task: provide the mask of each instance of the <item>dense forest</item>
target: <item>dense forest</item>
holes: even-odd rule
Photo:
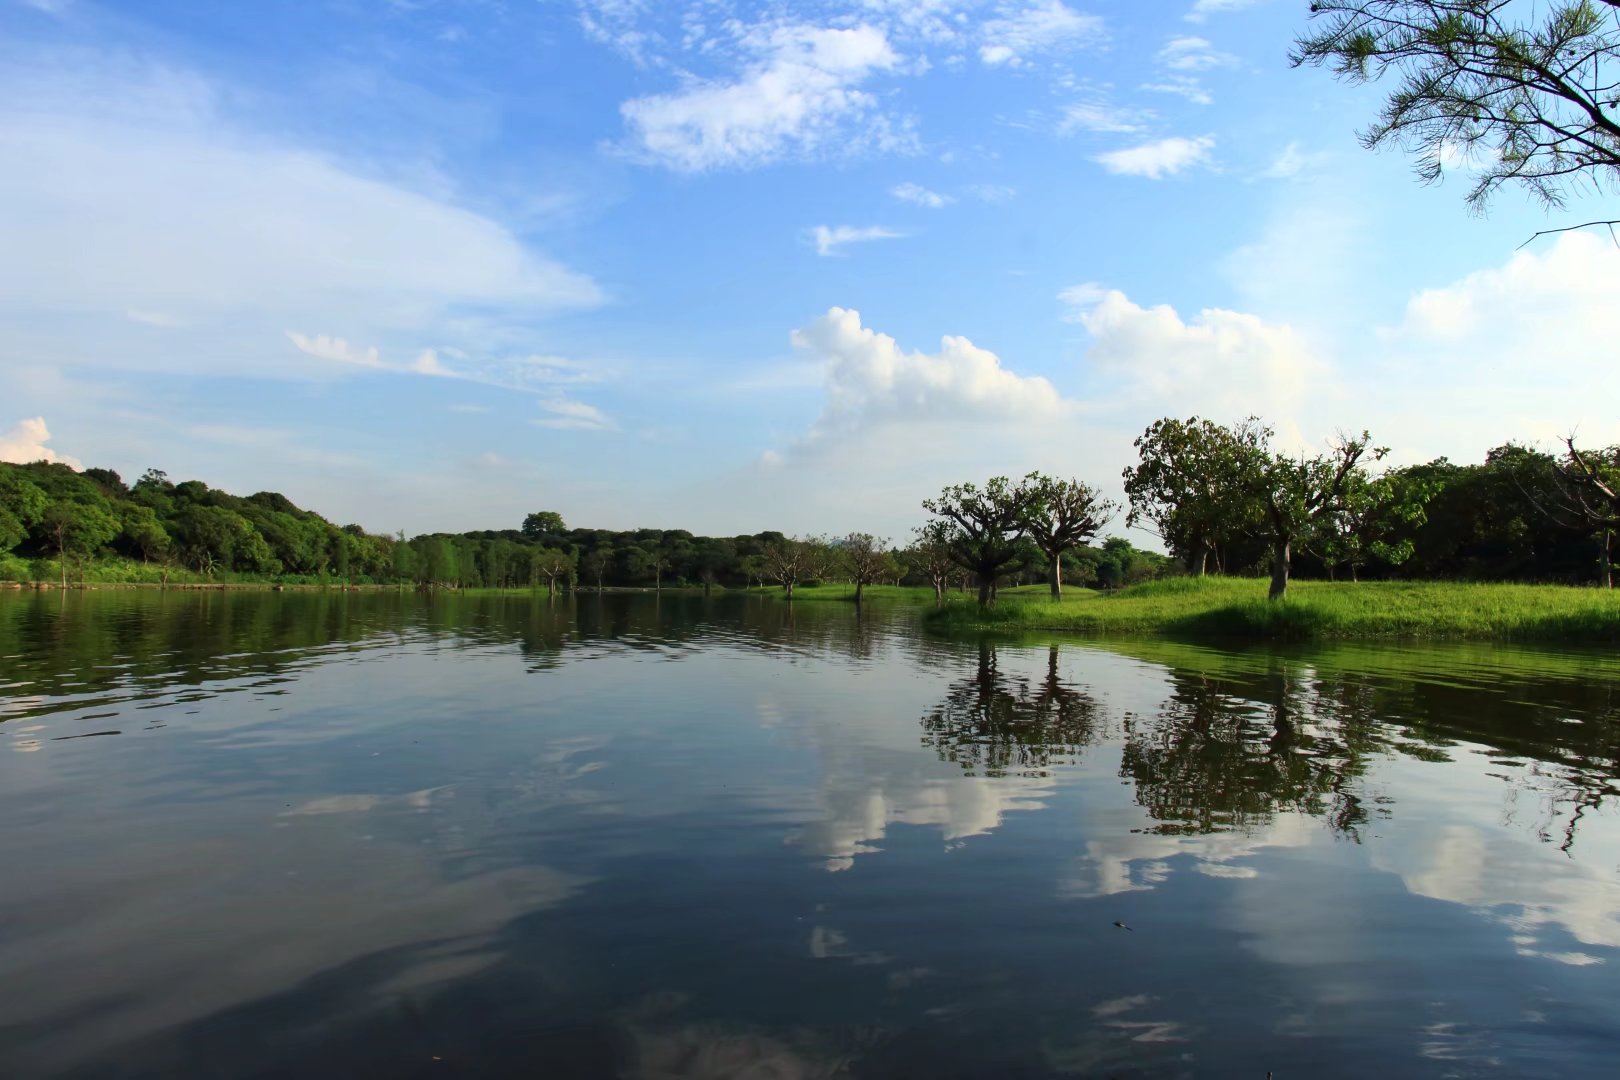
[[[237,496],[192,479],[178,483],[151,469],[131,486],[112,470],[36,462],[22,465],[0,463],[0,580],[78,581],[261,580],[294,582],[401,583],[455,587],[727,587],[790,583],[798,587],[854,577],[848,561],[859,557],[870,581],[927,583],[911,552],[867,536],[790,538],[777,531],[729,537],[696,536],[688,531],[645,528],[621,531],[568,527],[556,512],[529,514],[519,528],[412,536],[374,534],[354,524],[340,526],[273,491]],[[1069,580],[1119,585],[1163,574],[1169,560],[1117,538],[1070,553],[1065,566]],[[1022,574],[1035,581],[1046,571],[1041,563]]]
[[[902,545],[861,532],[837,537],[789,537],[777,531],[730,537],[697,536],[685,530],[569,528],[558,513],[537,510],[513,529],[389,536],[335,523],[273,491],[239,496],[150,469],[131,485],[112,470],[40,462],[0,465],[0,581],[268,581],[470,587],[730,587],[776,584],[788,591],[830,581],[930,585],[936,590],[1041,582],[1109,588],[1182,572],[1265,573],[1274,560],[1278,530],[1268,523],[1268,503],[1244,477],[1241,449],[1263,448],[1270,431],[1253,422],[1226,428],[1195,419],[1156,422],[1137,443],[1142,463],[1126,471],[1127,514],[1084,484],[1032,475],[1014,484],[998,477],[983,488],[961,484],[924,503],[933,518]],[[1345,467],[1345,444],[1315,462],[1274,454],[1250,458],[1303,480],[1301,525],[1286,535],[1294,575],[1606,584],[1612,527],[1570,503],[1570,460],[1510,444],[1475,465],[1438,460],[1374,474],[1366,470],[1362,439]],[[1142,527],[1156,534],[1173,558],[1097,534],[1108,525]],[[969,544],[973,513],[1002,514],[991,539]],[[1613,451],[1587,459],[1611,464]]]

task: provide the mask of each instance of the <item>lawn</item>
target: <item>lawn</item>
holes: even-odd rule
[[[1150,635],[1298,640],[1401,639],[1455,639],[1525,641],[1620,641],[1620,591],[1545,585],[1480,584],[1441,582],[1292,582],[1286,599],[1273,603],[1266,599],[1267,582],[1256,578],[1186,577],[1152,582],[1106,594],[1074,588],[1055,604],[1043,590],[1004,591],[995,607],[981,612],[973,601],[954,598],[927,617],[932,627],[948,630],[991,630],[1012,632],[1062,630],[1101,635]]]

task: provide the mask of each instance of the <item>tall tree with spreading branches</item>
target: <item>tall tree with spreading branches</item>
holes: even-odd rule
[[[1119,505],[1105,498],[1097,489],[1077,480],[1059,480],[1031,472],[1023,482],[1030,495],[1026,527],[1030,538],[1048,559],[1050,592],[1053,599],[1060,599],[1062,590],[1062,556],[1097,535],[1103,526],[1117,514]]]
[[[1401,79],[1386,100],[1378,119],[1360,134],[1365,147],[1396,146],[1416,155],[1418,175],[1426,182],[1438,181],[1459,151],[1476,175],[1466,201],[1478,212],[1504,183],[1525,185],[1549,207],[1561,207],[1569,190],[1612,191],[1620,177],[1620,0],[1312,0],[1310,30],[1297,38],[1290,58],[1295,65],[1326,66],[1341,79],[1354,84],[1374,82],[1393,70]],[[1568,228],[1616,224],[1620,221],[1598,221]]]
[[[1262,508],[1262,532],[1272,549],[1272,571],[1268,597],[1273,601],[1284,599],[1289,579],[1293,544],[1321,529],[1323,521],[1331,517],[1342,504],[1346,492],[1358,479],[1357,471],[1364,457],[1379,461],[1388,451],[1384,448],[1372,448],[1370,433],[1363,431],[1359,437],[1341,436],[1326,454],[1309,457],[1302,454],[1297,456],[1270,451],[1268,443],[1273,430],[1268,426],[1252,426],[1257,439],[1244,447],[1244,474],[1253,495]]]
[[[1140,462],[1123,470],[1124,489],[1130,505],[1126,525],[1140,528],[1145,521],[1173,555],[1185,561],[1190,572],[1202,576],[1213,560],[1216,570],[1224,570],[1224,556],[1229,543],[1253,532],[1261,512],[1243,472],[1244,462],[1261,440],[1259,423],[1253,419],[1228,427],[1194,416],[1184,421],[1168,417],[1154,422],[1134,443]]]
[[[1538,454],[1534,456],[1545,463],[1546,472],[1528,482],[1519,481],[1520,489],[1533,505],[1558,526],[1578,532],[1591,532],[1596,539],[1599,553],[1599,584],[1608,589],[1613,583],[1613,546],[1616,533],[1620,531],[1620,446],[1596,450],[1580,450],[1571,435],[1564,440],[1566,451],[1561,459],[1550,459]]]
[[[978,580],[978,600],[981,607],[989,606],[997,578],[1026,566],[1031,553],[1026,539],[1031,495],[1025,483],[1014,483],[1006,477],[994,477],[981,489],[970,482],[943,488],[940,497],[923,501],[923,508],[951,525],[947,531],[951,556],[958,566],[975,574]]]
[[[854,603],[862,603],[864,586],[878,581],[890,564],[887,549],[888,540],[865,533],[851,533],[839,541],[838,546],[845,568],[849,571],[855,586]]]
[[[928,579],[934,590],[936,606],[942,604],[953,573],[958,567],[952,556],[952,525],[944,519],[935,519],[915,529],[913,542],[904,553],[904,559],[913,571]]]

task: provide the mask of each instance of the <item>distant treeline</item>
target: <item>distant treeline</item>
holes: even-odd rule
[[[775,531],[729,537],[698,536],[684,530],[569,528],[558,513],[537,510],[513,529],[389,536],[334,523],[272,491],[237,497],[193,479],[178,483],[151,469],[130,486],[113,470],[44,463],[0,464],[0,580],[268,580],[464,587],[630,587],[782,585],[787,591],[825,581],[967,587],[1040,582],[1114,588],[1181,572],[1263,573],[1275,565],[1284,496],[1298,490],[1300,526],[1282,532],[1297,575],[1579,584],[1608,580],[1612,522],[1582,500],[1603,487],[1620,456],[1610,450],[1578,459],[1505,444],[1476,465],[1436,461],[1372,475],[1342,451],[1311,462],[1265,450],[1269,430],[1256,422],[1225,428],[1196,420],[1155,423],[1137,443],[1143,461],[1125,475],[1130,513],[1115,525],[1146,523],[1176,558],[1142,550],[1119,537],[1093,542],[1098,530],[1125,509],[1101,499],[1094,487],[1032,474],[1014,485],[999,477],[984,488],[960,484],[923,505],[934,518],[901,545],[862,532],[838,537],[791,537]],[[1346,445],[1360,455],[1366,439]]]
[[[340,526],[272,491],[240,497],[193,480],[174,483],[161,471],[149,470],[131,486],[112,470],[36,462],[22,465],[0,463],[0,580],[159,580],[172,579],[319,581],[459,587],[642,587],[783,585],[785,573],[796,587],[856,579],[850,559],[867,557],[865,583],[928,584],[907,550],[869,536],[792,538],[775,531],[729,537],[708,537],[677,529],[604,530],[568,527],[559,513],[530,513],[518,528],[405,536],[372,533],[355,524]],[[1161,575],[1169,560],[1117,538],[1068,553],[1064,563],[1069,581],[1121,585]],[[1018,577],[1038,581],[1046,571],[1040,562]],[[955,571],[951,583],[966,585],[965,571]]]

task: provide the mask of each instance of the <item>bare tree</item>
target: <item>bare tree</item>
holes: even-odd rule
[[[864,586],[877,581],[889,565],[887,549],[888,540],[865,533],[851,533],[842,539],[840,546],[846,568],[850,571],[855,587],[854,603],[862,603]]]
[[[824,582],[832,579],[839,569],[842,559],[839,551],[831,539],[821,536],[808,536],[799,541],[803,549],[803,575],[809,580]]]
[[[942,604],[957,565],[952,555],[950,526],[945,520],[935,520],[915,529],[915,538],[905,554],[907,560],[914,569],[929,580],[934,590],[936,606]]]
[[[548,597],[555,597],[559,581],[566,582],[572,579],[575,569],[575,559],[571,553],[552,548],[541,548],[535,554],[534,569],[547,581]]]
[[[1600,567],[1599,580],[1604,588],[1613,588],[1613,545],[1616,532],[1620,530],[1620,445],[1597,451],[1583,451],[1577,448],[1572,434],[1564,439],[1566,453],[1562,461],[1548,459],[1537,454],[1547,470],[1544,483],[1529,484],[1519,481],[1520,489],[1538,509],[1558,526],[1575,531],[1591,531],[1598,541]]]
[[[761,553],[762,573],[782,586],[785,597],[791,600],[794,588],[807,572],[811,545],[801,540],[790,538],[781,542],[766,545]]]
[[[584,555],[581,560],[581,567],[596,580],[596,589],[599,594],[602,590],[605,571],[611,559],[611,551],[606,548],[596,548]]]

